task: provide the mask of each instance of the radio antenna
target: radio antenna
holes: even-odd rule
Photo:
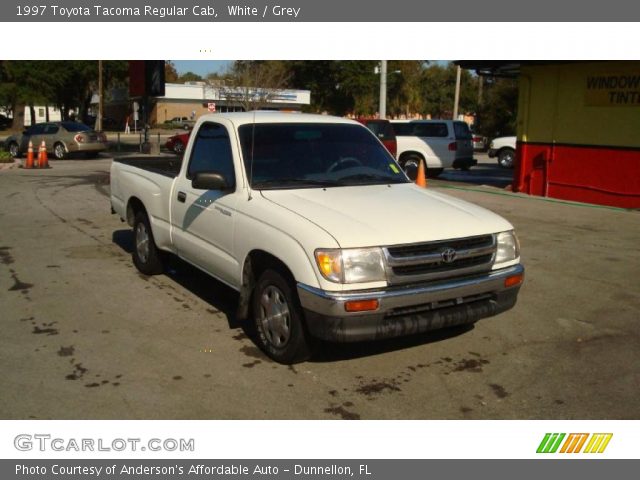
[[[253,111],[252,136],[251,134],[251,152],[249,178],[249,186],[248,201],[252,200],[252,189],[253,167],[254,157],[255,135],[256,113],[255,108]]]

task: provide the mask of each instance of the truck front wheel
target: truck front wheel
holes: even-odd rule
[[[144,211],[140,211],[135,214],[133,229],[134,239],[133,251],[132,255],[134,264],[139,271],[146,275],[153,275],[162,273],[164,269],[162,256],[162,252],[157,249],[147,215]]]
[[[254,321],[259,345],[268,356],[277,362],[284,364],[293,364],[307,360],[311,355],[311,350],[304,327],[304,321],[301,307],[292,283],[279,270],[267,269],[261,275],[256,285],[253,293],[252,308]]]
[[[514,161],[515,157],[515,151],[510,148],[504,148],[499,152],[498,157],[498,161],[499,165],[503,168],[513,168]]]

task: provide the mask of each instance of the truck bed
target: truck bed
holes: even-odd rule
[[[182,162],[182,158],[166,156],[158,156],[154,157],[144,156],[128,156],[130,157],[114,158],[114,162],[122,163],[128,165],[166,176],[174,179],[180,172]]]

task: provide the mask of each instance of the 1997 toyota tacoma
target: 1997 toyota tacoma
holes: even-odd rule
[[[356,121],[327,116],[268,112],[209,114],[199,119],[190,138],[182,162],[164,157],[120,159],[111,166],[111,209],[134,228],[133,262],[143,274],[161,274],[166,251],[175,254],[240,292],[238,317],[255,322],[257,341],[268,356],[281,363],[295,363],[309,358],[314,338],[342,342],[382,339],[472,322],[513,308],[524,277],[517,238],[510,223],[488,210],[412,184],[376,136]]]

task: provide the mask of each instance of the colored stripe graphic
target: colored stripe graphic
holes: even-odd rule
[[[584,453],[603,453],[606,448],[612,437],[612,433],[594,433],[591,438],[584,451]]]
[[[537,453],[555,453],[566,435],[565,433],[547,433],[544,437],[537,450]]]
[[[612,433],[570,433],[568,436],[564,433],[546,433],[538,447],[536,453],[580,453],[603,453],[607,447],[613,435]],[[587,444],[583,452],[582,449],[586,442]],[[557,451],[562,443],[562,446],[559,452]],[[565,437],[567,437],[563,444],[562,442]]]
[[[589,433],[571,433],[561,448],[560,453],[579,453],[582,447],[589,436]]]

